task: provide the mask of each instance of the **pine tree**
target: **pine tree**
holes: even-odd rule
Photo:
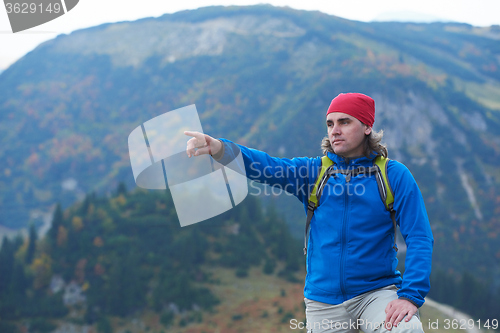
[[[8,291],[11,282],[14,265],[14,255],[13,248],[10,241],[7,237],[4,237],[2,243],[0,251],[0,302]]]
[[[122,195],[126,195],[127,194],[127,190],[126,185],[122,182],[121,181],[118,185],[116,192],[116,196]]]
[[[55,210],[52,221],[51,228],[48,233],[48,237],[50,242],[55,245],[57,243],[57,239],[59,228],[59,227],[63,225],[63,214],[62,209],[60,204],[58,203]]]
[[[34,225],[32,224],[30,225],[29,234],[29,242],[27,251],[25,259],[25,263],[29,265],[30,264],[32,263],[35,255],[36,247],[36,243],[38,239],[38,236],[37,231]]]
[[[24,269],[24,267],[21,263],[17,262],[16,262],[13,269],[12,278],[11,288],[12,292],[16,295],[16,297],[23,299],[25,296],[25,291],[29,286],[29,280],[26,276]]]

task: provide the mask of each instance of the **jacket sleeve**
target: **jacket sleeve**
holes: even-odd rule
[[[388,166],[388,175],[391,186],[394,193],[394,208],[396,212],[396,218],[407,247],[405,263],[405,270],[402,285],[398,292],[398,297],[409,300],[419,307],[425,302],[425,297],[430,289],[430,279],[432,256],[433,243],[434,241],[427,213],[425,207],[422,195],[415,180],[409,170],[401,163],[391,160]]]
[[[235,165],[234,161],[239,153],[242,154],[244,166],[237,165],[240,170],[234,170],[240,172],[245,172],[246,176],[251,180],[276,187],[289,193],[294,195],[301,201],[307,200],[310,192],[310,184],[314,185],[314,180],[316,179],[321,162],[320,158],[308,158],[304,157],[289,159],[272,157],[266,153],[258,150],[239,145],[225,139],[219,139],[223,144],[223,153],[222,157],[216,156],[217,161],[224,165]]]

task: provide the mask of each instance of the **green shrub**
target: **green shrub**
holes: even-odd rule
[[[110,322],[108,318],[106,317],[102,317],[98,320],[97,325],[97,331],[100,333],[113,333],[113,330]]]
[[[168,312],[164,312],[166,313],[161,314],[160,319],[160,323],[161,321],[162,325],[167,327],[169,326],[173,323],[175,315],[170,311]]]
[[[263,272],[268,275],[274,274],[273,273],[275,269],[276,265],[276,264],[275,260],[269,259],[270,258],[266,259],[263,269]]]
[[[283,316],[281,320],[282,323],[286,323],[290,321],[290,320],[294,318],[294,314],[291,312],[286,312]]]
[[[232,320],[235,321],[237,321],[243,319],[243,315],[241,314],[236,314],[232,316]]]
[[[44,318],[35,318],[30,321],[30,332],[43,333],[49,333],[58,327],[48,320]]]
[[[245,268],[240,268],[242,267],[238,268],[235,272],[235,275],[240,278],[243,278],[248,276],[248,270]]]

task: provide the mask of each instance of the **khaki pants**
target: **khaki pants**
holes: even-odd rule
[[[332,305],[315,301],[305,298],[306,309],[307,333],[328,333],[332,332],[353,333],[357,333],[359,329],[366,333],[422,333],[423,329],[420,321],[418,311],[407,323],[403,319],[397,327],[393,327],[391,331],[387,330],[384,325],[386,316],[385,309],[389,302],[398,298],[396,293],[397,289],[394,285],[392,285],[362,294],[341,304],[336,305]]]

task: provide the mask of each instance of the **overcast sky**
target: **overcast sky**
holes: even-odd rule
[[[10,25],[5,8],[0,8],[0,70],[4,69],[31,50],[44,41],[55,38],[59,34],[64,33],[109,22],[127,21],[147,17],[157,17],[167,13],[171,13],[183,10],[215,5],[251,5],[261,3],[264,1],[204,0],[185,0],[181,1],[159,0],[141,0],[137,1],[123,0],[80,0],[77,6],[66,14],[52,21],[25,31],[13,34]],[[469,23],[476,26],[489,26],[495,24],[500,24],[500,0],[389,0],[322,0],[270,0],[264,2],[277,6],[288,6],[296,9],[311,10],[318,10],[333,15],[353,20],[369,22],[384,14],[392,12],[399,17],[407,17],[405,12],[413,12],[445,20]]]

